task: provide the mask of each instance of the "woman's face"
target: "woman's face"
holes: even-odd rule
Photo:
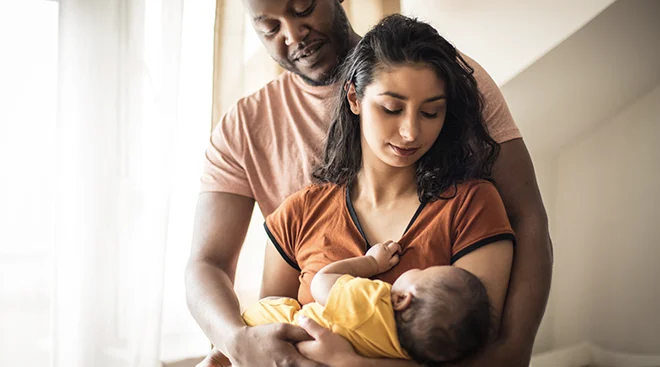
[[[427,66],[406,65],[393,67],[376,73],[374,80],[365,90],[363,98],[359,101],[352,85],[349,91],[348,97],[352,111],[360,116],[361,126],[361,142],[363,154],[363,165],[384,164],[398,168],[409,167],[422,157],[433,145],[443,126],[446,113],[445,82],[438,77],[433,69]]]

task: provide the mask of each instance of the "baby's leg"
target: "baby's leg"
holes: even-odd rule
[[[195,367],[228,367],[232,365],[228,358],[223,355],[220,351],[215,348],[214,347],[210,354],[202,361]]]

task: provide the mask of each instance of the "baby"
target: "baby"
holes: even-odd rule
[[[491,320],[489,299],[484,287],[478,278],[469,272],[453,266],[434,266],[423,270],[415,269],[405,272],[392,285],[378,280],[366,279],[388,270],[399,262],[400,246],[395,242],[390,241],[371,247],[364,256],[342,260],[325,266],[314,276],[311,286],[312,295],[316,302],[301,307],[297,301],[289,298],[267,297],[244,311],[243,318],[249,326],[280,322],[297,324],[297,315],[302,314],[349,340],[358,353],[366,357],[374,357],[412,359],[421,364],[433,364],[457,361],[470,355],[486,344],[490,335]]]

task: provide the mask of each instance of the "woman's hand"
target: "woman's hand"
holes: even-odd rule
[[[298,322],[301,326],[314,340],[299,342],[296,346],[301,355],[309,359],[323,364],[330,367],[347,367],[355,364],[351,362],[360,358],[351,345],[347,340],[328,329],[321,326],[312,320],[304,316],[300,316]]]
[[[378,274],[382,273],[389,270],[399,262],[399,254],[401,249],[400,245],[396,242],[389,240],[385,242],[377,244],[371,247],[364,256],[369,256],[375,259],[378,268],[377,273]]]
[[[229,358],[233,367],[270,366],[313,367],[322,367],[322,365],[306,358],[297,351],[293,343],[310,340],[312,339],[302,328],[289,324],[268,324],[251,327],[246,327],[237,332],[229,346]]]

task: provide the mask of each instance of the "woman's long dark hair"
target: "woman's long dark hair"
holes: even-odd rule
[[[352,83],[359,99],[363,98],[366,87],[370,85],[379,71],[392,67],[407,65],[424,65],[432,67],[446,84],[447,111],[444,125],[436,141],[426,154],[420,158],[416,164],[417,191],[420,201],[431,201],[439,199],[441,194],[453,186],[471,179],[489,178],[493,164],[499,152],[499,146],[489,135],[484,124],[482,99],[472,69],[452,45],[448,42],[429,24],[397,14],[386,17],[369,31],[348,56],[340,68],[337,78],[342,89],[333,114],[333,121],[328,133],[323,163],[314,170],[313,178],[318,181],[350,186],[354,181],[362,165],[362,156],[360,138],[360,117],[352,113],[347,99],[348,87]]]

